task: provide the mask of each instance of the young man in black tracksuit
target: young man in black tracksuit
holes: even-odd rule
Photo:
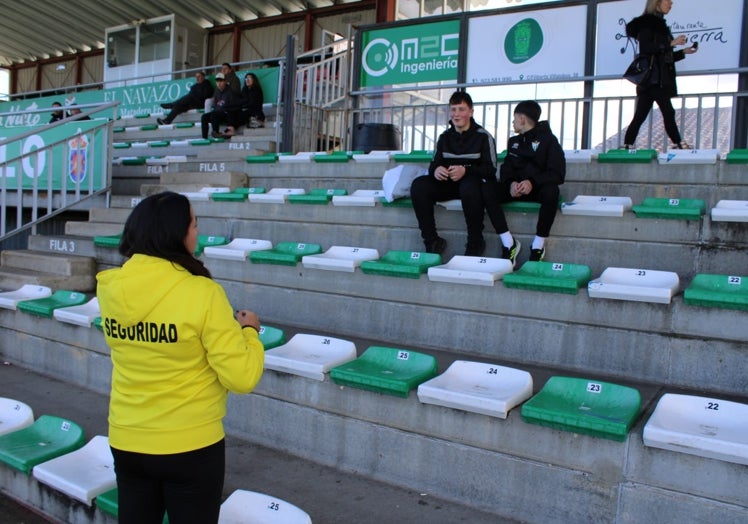
[[[501,240],[502,248],[501,258],[509,259],[514,264],[521,246],[509,231],[501,204],[513,200],[540,202],[540,207],[535,237],[532,244],[529,261],[541,261],[545,254],[545,241],[549,235],[557,211],[559,198],[559,185],[564,183],[566,166],[564,152],[557,139],[552,133],[547,121],[538,121],[542,110],[535,100],[522,101],[515,107],[513,123],[514,130],[517,134],[508,139],[506,159],[500,167],[500,178],[498,184],[486,184],[484,190],[487,213]]]
[[[427,176],[416,177],[411,186],[411,198],[427,253],[442,253],[445,249],[447,241],[438,236],[434,216],[434,206],[436,202],[457,199],[461,200],[468,233],[465,256],[481,256],[486,248],[482,233],[484,220],[483,186],[487,180],[496,180],[496,149],[493,137],[473,120],[473,99],[465,92],[457,91],[450,97],[450,127],[439,136],[433,160],[430,164]]]

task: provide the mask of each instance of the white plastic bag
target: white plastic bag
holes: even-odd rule
[[[414,179],[428,174],[428,170],[415,165],[402,164],[394,167],[385,172],[383,177],[382,184],[385,198],[388,202],[392,202],[397,199],[409,197],[411,184]]]

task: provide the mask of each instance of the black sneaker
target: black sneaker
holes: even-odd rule
[[[478,240],[468,241],[465,247],[464,256],[475,256],[479,257],[484,254],[486,245],[485,240],[481,238]]]
[[[160,118],[157,118],[156,120],[159,125],[167,125],[167,123],[164,119]]]
[[[436,237],[434,240],[424,241],[425,249],[426,253],[432,253],[441,255],[446,249],[447,241],[440,237]]]
[[[516,258],[519,253],[521,249],[521,243],[514,237],[512,247],[508,248],[502,245],[502,251],[500,259],[507,259],[511,261],[513,267],[517,266],[516,265]]]
[[[545,251],[544,247],[539,249],[531,249],[531,250],[528,261],[534,261],[538,262],[543,260],[544,258]]]

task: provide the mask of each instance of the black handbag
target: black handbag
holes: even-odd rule
[[[633,60],[624,73],[622,77],[637,85],[646,84],[652,72],[654,61],[654,55],[637,55]]]

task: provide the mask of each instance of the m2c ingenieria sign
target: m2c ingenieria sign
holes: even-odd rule
[[[458,73],[459,30],[461,21],[455,19],[431,23],[403,25],[389,28],[363,31],[361,38],[361,64],[360,87],[369,87],[439,81],[456,81]]]

